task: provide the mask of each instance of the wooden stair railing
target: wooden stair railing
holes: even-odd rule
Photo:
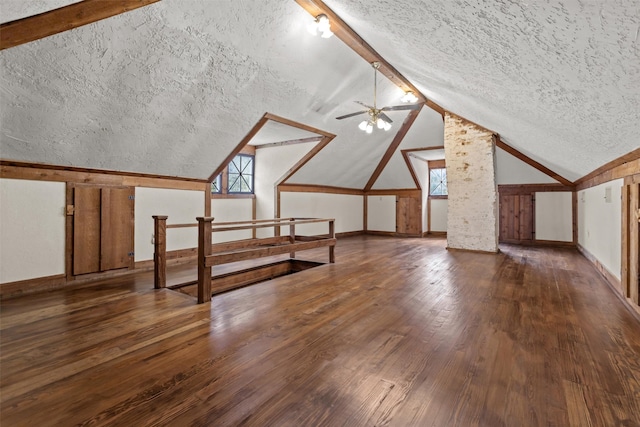
[[[159,289],[166,287],[167,243],[166,229],[177,228],[198,227],[198,243],[197,254],[198,276],[197,286],[198,294],[198,303],[210,301],[212,292],[212,267],[216,265],[288,253],[291,258],[295,258],[296,252],[323,247],[329,247],[329,263],[335,263],[335,219],[301,218],[281,218],[232,222],[213,223],[214,217],[196,217],[198,223],[190,224],[175,224],[167,225],[167,216],[154,215],[154,288]],[[219,232],[245,230],[255,230],[259,228],[278,228],[289,225],[289,235],[263,238],[257,238],[218,243],[212,243],[212,233]],[[309,224],[327,222],[329,230],[327,234],[306,236],[296,235],[296,225]]]

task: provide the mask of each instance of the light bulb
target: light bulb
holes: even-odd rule
[[[329,20],[327,16],[323,14],[316,16],[318,30],[321,32],[329,31],[330,29],[330,24]]]
[[[378,118],[377,121],[377,127],[378,129],[382,129],[386,126],[385,125],[386,122],[380,118]]]
[[[321,37],[327,39],[331,37],[335,33],[331,32],[333,31],[327,30],[322,33]]]
[[[373,130],[373,125],[370,123],[368,123],[366,128],[366,132],[367,134],[371,134]]]
[[[384,130],[387,131],[391,129],[392,125],[390,123],[386,122],[384,122]]]
[[[367,127],[368,123],[365,119],[364,121],[361,122],[358,127],[359,127],[360,130],[365,131]]]
[[[418,101],[418,99],[415,94],[411,91],[407,91],[403,97],[401,99],[402,102],[407,103],[413,103]]]

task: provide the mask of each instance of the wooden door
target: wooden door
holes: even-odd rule
[[[134,204],[133,200],[134,188],[110,188],[106,187],[101,189],[101,199],[102,203],[101,214],[101,234],[100,257],[100,267],[101,271],[123,268],[129,267],[131,258],[133,239],[133,212]]]
[[[532,194],[500,194],[499,199],[499,219],[500,223],[499,234],[499,241],[509,243],[531,243],[534,239],[534,199]]]
[[[398,234],[417,236],[421,235],[422,231],[421,201],[420,197],[413,197],[397,196],[396,203],[396,230]]]
[[[100,249],[101,245],[100,238],[101,206],[101,191],[100,187],[79,186],[73,188],[73,275],[77,275],[91,273],[100,271]]]
[[[626,297],[630,299],[633,304],[640,305],[640,182],[640,175],[625,178],[625,184],[622,189],[622,275],[621,273],[622,290]]]
[[[133,267],[134,193],[133,187],[104,187],[76,184],[71,184],[70,188],[72,205],[68,209],[68,214],[72,215],[70,263],[73,276],[116,269]]]

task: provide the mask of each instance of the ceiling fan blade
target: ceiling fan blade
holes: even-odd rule
[[[421,108],[423,104],[404,104],[406,105],[402,105],[390,106],[382,108],[381,111],[388,111],[409,110],[417,110]]]
[[[357,112],[337,117],[335,118],[338,120],[339,120],[355,116],[369,112],[367,111],[369,110],[365,110],[363,111]]]
[[[353,101],[369,109],[373,109],[373,107],[364,103],[360,101]]]
[[[382,118],[382,119],[390,124],[394,122],[384,113],[380,113],[379,112],[378,117]]]

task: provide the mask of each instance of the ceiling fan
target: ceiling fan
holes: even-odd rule
[[[387,111],[410,110],[417,110],[421,108],[421,104],[407,104],[403,105],[389,106],[378,109],[376,105],[377,97],[377,72],[380,66],[380,62],[372,62],[372,66],[374,70],[374,95],[373,106],[368,105],[360,101],[354,101],[357,103],[367,108],[368,109],[336,117],[336,119],[339,120],[356,116],[362,114],[368,113],[369,119],[361,122],[359,128],[367,133],[372,133],[374,126],[387,131],[391,128],[391,123],[393,122],[385,112]]]

